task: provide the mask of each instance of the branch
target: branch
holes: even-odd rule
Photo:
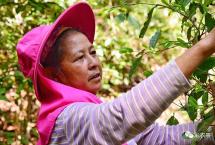
[[[185,14],[181,12],[174,9],[174,8],[169,5],[156,4],[152,3],[145,3],[141,2],[139,3],[127,3],[123,5],[119,5],[111,7],[111,10],[115,8],[117,8],[125,6],[129,6],[142,5],[147,5],[161,7],[169,9],[173,11],[174,12],[176,12],[185,17],[185,18],[189,20],[199,33],[200,35],[200,31],[198,27],[195,23],[195,21],[190,18]]]

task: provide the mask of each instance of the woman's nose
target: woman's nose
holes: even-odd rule
[[[89,69],[93,69],[99,66],[99,61],[97,57],[98,56],[95,56],[89,55],[88,60],[88,65]]]

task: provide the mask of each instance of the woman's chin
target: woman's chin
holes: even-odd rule
[[[92,87],[94,88],[90,88],[89,91],[90,92],[94,94],[98,94],[97,93],[101,88],[102,87],[101,83],[99,84],[98,84],[94,86]]]

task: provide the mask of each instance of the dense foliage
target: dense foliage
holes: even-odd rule
[[[150,0],[121,0],[117,1],[111,0],[88,0],[93,8],[96,15],[97,23],[96,40],[94,44],[103,64],[103,88],[99,94],[105,100],[117,97],[119,93],[126,91],[134,85],[149,76],[161,66],[180,53],[189,48],[199,40],[203,38],[215,25],[214,12],[214,6],[215,4],[213,0],[164,0],[160,1]],[[18,67],[15,46],[19,39],[28,31],[32,28],[42,24],[48,24],[54,21],[59,14],[66,8],[74,2],[55,0],[50,1],[34,0],[0,0],[0,25],[1,29],[0,38],[0,116],[0,144],[34,144],[38,136],[35,126],[37,111],[39,104],[34,95],[32,83],[29,79],[24,78]],[[182,111],[187,111],[189,118],[193,121],[202,120],[198,127],[198,132],[206,132],[209,125],[214,121],[213,102],[212,96],[215,94],[214,79],[214,75],[215,57],[210,57],[193,73],[191,81],[193,85],[190,91],[185,93],[187,98],[186,103],[181,103],[177,104]],[[173,114],[167,123],[171,125],[179,123]],[[193,139],[193,144],[198,141],[197,135],[190,136],[185,133],[183,137]]]

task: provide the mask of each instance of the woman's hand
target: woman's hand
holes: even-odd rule
[[[202,53],[206,55],[207,56],[208,56],[214,53],[215,51],[215,28],[213,28],[213,30],[203,39],[197,43],[198,46],[199,44],[202,49]]]
[[[187,78],[189,78],[193,71],[209,56],[215,52],[215,27],[205,38],[201,40],[191,48],[186,51],[185,53],[180,56],[176,58],[176,62],[181,70]]]

